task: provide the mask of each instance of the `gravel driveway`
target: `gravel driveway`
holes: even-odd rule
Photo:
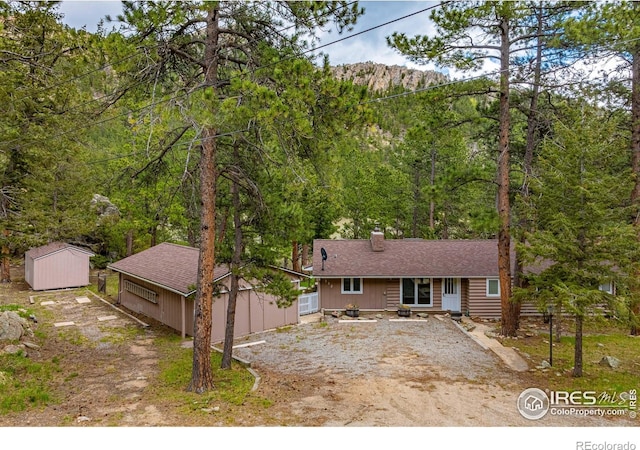
[[[480,380],[509,372],[493,352],[484,349],[465,334],[448,318],[439,319],[433,316],[418,321],[394,320],[396,315],[386,314],[372,315],[366,318],[378,320],[374,322],[354,320],[341,320],[325,315],[325,323],[308,323],[282,330],[269,332],[254,336],[239,343],[266,341],[263,343],[234,349],[234,355],[249,361],[257,368],[264,367],[284,373],[308,374],[329,373],[355,377],[401,377],[408,374],[419,374],[453,379]]]
[[[326,322],[305,324],[252,336],[236,343],[235,356],[247,360],[261,377],[260,389],[278,391],[278,399],[269,412],[284,425],[341,426],[595,426],[629,425],[625,422],[595,418],[559,417],[549,415],[538,421],[527,420],[520,415],[516,406],[518,396],[529,384],[527,374],[510,369],[496,354],[480,345],[448,318],[431,316],[421,321],[395,321],[395,314],[385,313],[374,322],[340,320],[326,316]]]

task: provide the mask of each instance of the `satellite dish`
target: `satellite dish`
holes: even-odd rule
[[[322,269],[320,270],[324,270],[324,263],[326,259],[327,261],[327,253],[325,249],[326,248],[321,248],[322,264]]]

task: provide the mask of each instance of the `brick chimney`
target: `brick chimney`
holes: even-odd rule
[[[377,223],[374,229],[370,235],[370,240],[372,251],[376,252],[380,252],[384,251],[384,233],[380,229]]]

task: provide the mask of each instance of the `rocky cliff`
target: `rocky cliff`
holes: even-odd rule
[[[365,85],[372,91],[376,91],[381,92],[393,87],[401,86],[407,90],[414,90],[433,83],[443,82],[447,79],[444,75],[434,71],[425,71],[417,70],[395,65],[391,66],[369,62],[361,63],[341,65],[332,67],[332,70],[337,79],[350,80],[359,85]]]

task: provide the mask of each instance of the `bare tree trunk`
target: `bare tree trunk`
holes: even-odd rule
[[[192,377],[187,390],[198,393],[202,393],[214,388],[211,361],[212,306],[214,289],[215,244],[215,210],[217,173],[216,168],[216,128],[209,126],[203,130],[200,164],[200,199],[201,203],[200,248],[198,265],[197,290],[194,305],[194,335]],[[213,6],[208,10],[204,59],[206,68],[205,81],[208,89],[215,89],[217,81],[218,59],[217,49],[219,34],[219,13],[218,6]]]
[[[574,352],[574,362],[573,377],[583,377],[583,366],[582,347],[583,325],[583,317],[579,313],[576,317],[575,345]]]
[[[517,316],[514,304],[511,300],[511,280],[510,211],[510,200],[509,196],[510,180],[510,164],[509,137],[510,126],[509,79],[509,26],[508,19],[503,19],[501,25],[501,63],[500,86],[500,102],[498,156],[498,212],[500,224],[498,235],[498,262],[501,303],[501,333],[506,336],[515,336],[517,328]]]

